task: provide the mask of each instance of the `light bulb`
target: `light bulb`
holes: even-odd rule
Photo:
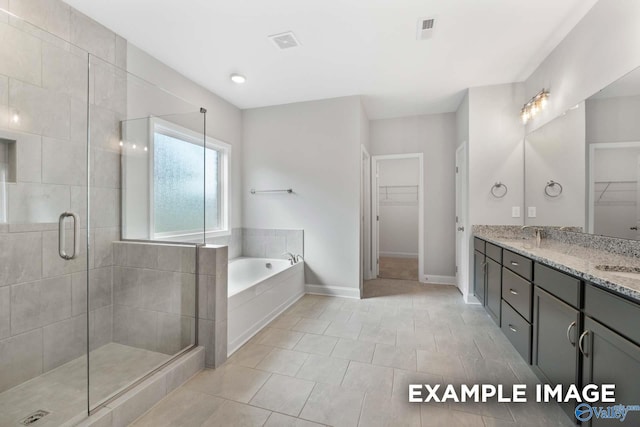
[[[235,73],[234,73],[230,75],[230,79],[235,83],[238,84],[242,84],[246,82],[246,77],[242,75]]]
[[[121,145],[121,148],[124,144],[122,140],[119,142],[120,147]]]
[[[11,117],[11,121],[16,124],[20,122],[20,115],[18,111],[14,111]]]
[[[146,145],[144,148],[144,151],[148,151],[148,147]]]
[[[133,144],[132,147],[134,149],[136,149],[137,145],[136,147],[136,144]]]

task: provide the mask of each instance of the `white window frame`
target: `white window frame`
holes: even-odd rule
[[[155,202],[154,183],[155,164],[154,153],[155,134],[158,133],[203,147],[203,134],[199,133],[176,124],[153,116],[149,121],[149,227],[150,236],[155,240],[171,240],[190,241],[202,235],[202,230],[189,230],[159,233],[155,233],[155,215],[154,206]],[[230,222],[230,188],[231,184],[229,167],[231,159],[231,145],[206,135],[206,147],[218,151],[221,155],[219,170],[220,192],[218,201],[221,205],[220,212],[220,228],[215,230],[204,230],[205,239],[215,237],[231,235]]]

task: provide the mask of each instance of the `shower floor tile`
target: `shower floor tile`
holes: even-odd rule
[[[39,427],[60,426],[72,419],[83,415],[87,408],[87,358],[83,356],[4,392],[0,393],[0,426],[6,427],[23,426],[18,422],[37,410],[44,410],[50,413],[35,424]],[[91,375],[90,398],[93,406],[125,387],[136,379],[170,359],[170,355],[163,354],[115,343],[110,343],[90,352],[90,371]]]

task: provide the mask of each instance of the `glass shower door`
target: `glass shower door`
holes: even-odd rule
[[[85,415],[88,407],[87,342],[87,271],[93,261],[89,255],[88,244],[94,237],[88,232],[87,191],[87,69],[88,53],[14,16],[0,10],[0,153],[0,425],[12,426],[42,418],[41,424],[58,425]]]
[[[89,270],[89,407],[94,411],[125,392],[130,386],[152,374],[175,357],[196,344],[197,306],[196,245],[203,243],[204,215],[204,114],[195,106],[97,57],[90,56],[90,85],[93,94],[89,101],[90,155],[90,225],[95,238],[94,261]]]

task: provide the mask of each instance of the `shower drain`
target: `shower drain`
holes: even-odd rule
[[[47,415],[50,414],[48,411],[42,410],[37,410],[26,417],[20,421],[20,424],[27,426],[31,425],[35,423]]]

